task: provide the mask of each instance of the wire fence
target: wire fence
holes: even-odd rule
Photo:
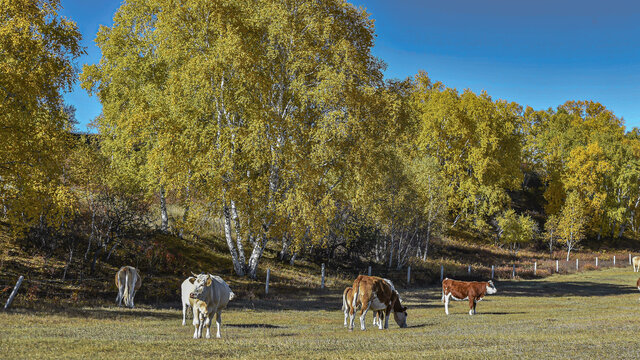
[[[360,274],[364,274],[385,277],[402,286],[417,286],[441,283],[444,278],[454,278],[460,280],[481,280],[530,279],[541,278],[555,274],[570,274],[585,271],[612,268],[624,268],[632,266],[632,258],[637,255],[629,252],[628,254],[608,255],[601,256],[582,254],[578,257],[569,260],[563,259],[534,259],[492,264],[464,264],[443,260],[433,260],[413,267],[409,266],[401,270],[389,269],[379,266],[370,266],[360,270]]]
[[[630,267],[634,254],[630,253],[626,255],[589,256],[585,254],[573,259],[535,259],[510,263],[506,262],[491,265],[485,264],[464,264],[442,260],[431,260],[425,263],[417,263],[402,269],[389,269],[382,265],[372,265],[362,269],[358,273],[384,277],[403,287],[418,286],[433,284],[438,284],[445,278],[454,278],[459,280],[522,279],[542,278],[554,274],[568,274],[590,270]],[[89,278],[83,278],[82,281],[34,278],[27,276],[23,287],[35,297],[39,293],[46,293],[47,297],[59,297],[64,298],[77,297],[79,293],[86,293],[92,296],[101,296],[111,295],[112,291],[111,287],[105,288],[105,279],[101,277]],[[321,269],[318,274],[316,286],[321,289],[328,287],[335,287],[341,284],[348,284],[353,277],[353,273],[338,273],[322,264]],[[0,297],[4,298],[5,294],[10,292],[15,281],[21,274],[3,271],[0,278]],[[161,282],[175,282],[175,276],[150,276],[146,281]],[[264,293],[268,295],[271,269],[266,269],[264,281]],[[150,295],[150,297],[159,299],[168,294],[159,294]],[[310,283],[316,283],[312,278]]]

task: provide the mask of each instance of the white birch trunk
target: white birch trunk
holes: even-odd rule
[[[160,227],[161,231],[166,233],[168,230],[168,215],[166,203],[166,195],[165,191],[164,186],[160,185],[160,198],[161,220],[161,225]]]
[[[261,237],[255,241],[251,256],[250,256],[248,264],[248,274],[250,278],[255,279],[257,278],[257,270],[259,263],[259,261],[263,253],[265,247],[267,243],[267,238]]]
[[[225,205],[223,212],[223,217],[225,237],[231,256],[235,272],[239,276],[245,276],[245,266],[244,262],[239,262],[238,254],[234,242],[232,238],[231,229],[231,217],[229,207]]]

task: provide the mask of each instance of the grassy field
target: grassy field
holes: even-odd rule
[[[232,302],[223,316],[222,339],[192,339],[193,329],[192,325],[181,326],[181,313],[174,309],[154,309],[143,306],[134,310],[119,309],[114,307],[69,309],[62,311],[42,311],[34,314],[32,310],[16,309],[0,315],[0,352],[2,358],[202,358],[234,357],[251,359],[292,358],[355,358],[359,359],[418,358],[429,356],[444,358],[634,358],[638,355],[638,334],[640,330],[640,294],[634,285],[638,277],[630,267],[548,277],[541,280],[497,282],[498,294],[490,296],[478,304],[479,315],[468,316],[468,302],[454,302],[450,307],[451,315],[446,316],[440,300],[440,291],[437,287],[399,290],[409,310],[408,329],[401,329],[391,320],[389,330],[382,331],[371,327],[371,315],[367,316],[367,330],[350,332],[343,328],[340,293],[337,289],[316,293],[304,299],[270,299]]]

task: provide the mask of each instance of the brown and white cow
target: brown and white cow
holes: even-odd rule
[[[449,315],[448,307],[450,299],[459,300],[469,300],[469,307],[470,305],[469,315],[474,315],[476,312],[476,303],[482,300],[486,294],[495,294],[497,291],[492,281],[485,282],[469,281],[461,281],[445,278],[442,283],[442,301],[445,305],[445,313]]]
[[[632,258],[632,263],[634,272],[636,272],[640,271],[640,256],[636,256]]]
[[[119,306],[123,305],[122,304],[123,299],[126,306],[132,308],[134,307],[134,299],[135,293],[141,288],[141,278],[139,273],[136,268],[129,266],[122,266],[115,276],[115,284],[118,289],[118,294],[116,300]]]
[[[393,311],[395,322],[402,328],[406,328],[407,308],[402,306],[400,298],[391,281],[381,278],[372,276],[360,275],[354,282],[352,289],[353,293],[353,298],[350,302],[351,307],[344,303],[348,294],[348,288],[343,294],[343,306],[348,307],[350,320],[349,326],[349,330],[353,330],[355,319],[355,313],[358,307],[360,307],[360,320],[361,330],[365,330],[365,319],[367,311],[370,309],[376,312],[384,311],[384,327],[380,318],[378,324],[379,329],[388,329],[388,324],[389,314]]]
[[[636,284],[636,285],[639,291],[640,289],[640,278],[639,278]]]

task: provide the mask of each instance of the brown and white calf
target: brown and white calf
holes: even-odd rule
[[[442,281],[442,301],[445,305],[445,313],[449,315],[448,307],[450,299],[459,300],[469,300],[469,314],[473,316],[476,312],[476,303],[482,300],[486,294],[495,294],[497,291],[492,281],[485,282],[469,281],[459,281],[447,278]]]
[[[360,320],[361,330],[365,330],[365,319],[367,311],[370,309],[376,312],[380,312],[384,311],[384,327],[380,317],[377,326],[381,329],[388,329],[388,324],[389,314],[393,311],[395,322],[402,328],[406,328],[407,308],[402,306],[400,298],[391,281],[381,278],[372,276],[360,275],[354,282],[352,289],[353,297],[349,303],[344,304],[349,296],[349,289],[347,288],[343,294],[343,307],[348,308],[349,320],[349,330],[353,330],[355,319],[355,313],[358,307],[360,307]],[[345,321],[346,319],[346,310],[345,312]]]
[[[632,258],[632,263],[634,272],[636,272],[640,271],[640,256],[636,256]]]
[[[353,299],[354,293],[352,287],[347,287],[343,292],[343,303],[342,308],[344,315],[344,327],[348,327],[349,314],[351,310]],[[384,310],[374,311],[373,322],[373,326],[378,326],[384,318]]]

